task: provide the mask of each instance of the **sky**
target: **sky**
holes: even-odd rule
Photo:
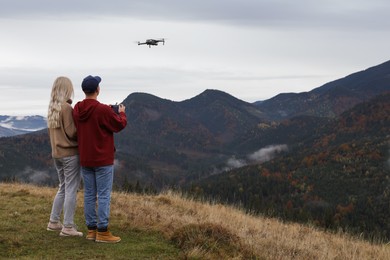
[[[52,85],[57,76],[67,76],[72,80],[75,92],[74,103],[85,98],[81,88],[82,79],[88,75],[99,75],[102,79],[99,100],[106,104],[121,103],[130,93],[141,92],[179,102],[193,97],[208,89],[221,90],[247,102],[265,100],[282,93],[296,93],[309,91],[326,83],[382,63],[389,60],[390,38],[390,2],[386,0],[201,0],[194,1],[174,0],[107,0],[0,0],[0,115],[46,115]],[[165,44],[151,47],[136,44],[151,38],[165,38]]]

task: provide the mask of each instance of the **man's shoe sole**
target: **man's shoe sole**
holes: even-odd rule
[[[95,240],[95,242],[102,243],[117,243],[121,241],[121,239],[120,239],[116,241],[101,240]]]

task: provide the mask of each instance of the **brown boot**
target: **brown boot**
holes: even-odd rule
[[[110,231],[106,230],[108,231],[103,232],[99,232],[99,230],[96,235],[96,242],[109,243],[116,243],[122,240],[121,239],[120,237],[113,236]]]
[[[96,239],[96,235],[97,231],[95,230],[88,230],[88,235],[87,233],[86,238],[87,240],[91,240],[95,241]]]

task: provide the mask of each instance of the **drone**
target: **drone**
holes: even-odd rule
[[[153,44],[153,46],[157,46],[159,42],[162,42],[164,46],[165,43],[165,39],[163,38],[161,39],[148,39],[144,42],[138,42],[138,45],[148,45],[149,47],[150,48]]]

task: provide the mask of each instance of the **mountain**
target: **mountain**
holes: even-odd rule
[[[382,94],[368,102],[362,103],[347,111],[324,125],[317,125],[312,134],[303,134],[295,139],[295,143],[287,141],[289,151],[284,153],[280,156],[262,164],[254,164],[216,175],[192,183],[189,187],[193,192],[204,197],[220,198],[228,202],[241,205],[249,211],[280,217],[287,220],[310,222],[325,228],[342,228],[368,238],[381,238],[390,239],[390,223],[388,218],[390,199],[390,156],[389,152],[390,138],[389,134],[390,124],[390,94]],[[294,127],[299,134],[302,128],[302,121],[294,118],[279,125],[271,131],[288,133]]]
[[[207,90],[199,95],[191,99],[180,102],[175,102],[161,99],[151,95],[143,93],[137,93],[129,95],[123,102],[128,108],[128,115],[131,120],[129,126],[119,136],[119,138],[130,134],[134,137],[139,136],[143,141],[146,137],[153,138],[167,145],[182,148],[191,148],[195,147],[205,149],[209,146],[216,145],[223,145],[232,141],[244,131],[251,129],[257,125],[262,120],[262,116],[255,106],[251,104],[238,99],[224,92],[215,90]]]
[[[0,137],[18,135],[36,131],[43,129],[47,127],[46,119],[44,117],[36,115],[32,116],[12,116],[0,115]]]
[[[286,93],[280,94],[268,100],[261,102],[256,102],[255,105],[266,115],[269,120],[281,120],[287,118],[291,118],[300,115],[305,115],[321,117],[334,117],[357,104],[370,99],[381,93],[390,91],[390,60],[381,64],[328,83],[309,92],[297,93]]]
[[[117,135],[117,142],[118,160],[122,163],[121,168],[132,169],[138,179],[144,182],[153,181],[153,185],[163,186],[167,184],[175,184],[213,172],[215,168],[222,167],[230,156],[237,152],[233,149],[228,149],[229,144],[233,142],[245,131],[255,128],[258,123],[262,121],[261,114],[254,105],[238,99],[226,93],[215,90],[207,90],[194,98],[180,102],[174,102],[143,93],[135,93],[128,96],[123,102],[126,107],[128,119],[128,126]],[[129,176],[127,172],[124,176]]]

